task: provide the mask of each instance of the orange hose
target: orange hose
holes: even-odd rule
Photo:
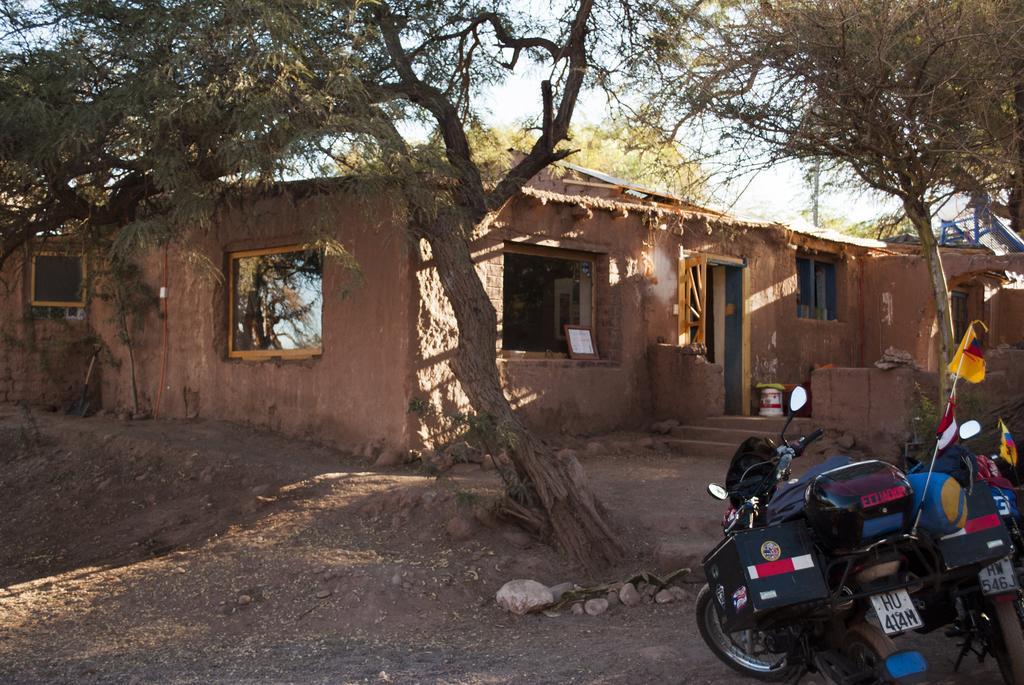
[[[169,338],[168,315],[169,306],[168,305],[169,296],[168,281],[169,277],[168,266],[168,255],[169,245],[165,245],[163,265],[163,285],[165,297],[163,299],[163,316],[162,349],[160,379],[157,391],[154,412],[154,419],[159,417],[163,391],[165,384]]]

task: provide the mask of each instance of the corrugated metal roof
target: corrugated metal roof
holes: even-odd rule
[[[597,170],[587,168],[568,162],[562,161],[557,164],[563,167],[591,177],[601,182],[620,187],[624,194],[640,199],[666,200],[670,202],[676,202],[692,206],[696,206],[690,199],[678,197],[666,191],[648,188]]]
[[[826,241],[869,248],[888,248],[887,242],[845,234],[835,230],[812,226],[808,224],[783,224],[779,222],[767,221],[738,216],[727,211],[695,203],[688,199],[678,197],[663,191],[653,190],[603,172],[563,161],[558,165],[607,184],[621,188],[624,194],[641,200],[653,200],[669,204],[677,204],[709,217],[715,217],[723,223],[744,225],[760,228],[777,228]]]
[[[867,248],[888,248],[888,243],[879,240],[854,236],[831,229],[816,227],[808,223],[803,225],[797,224],[783,224],[784,227],[796,233],[832,242],[854,245]]]

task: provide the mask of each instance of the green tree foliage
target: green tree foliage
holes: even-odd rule
[[[611,121],[601,124],[572,127],[566,146],[574,150],[568,161],[584,167],[604,172],[644,187],[668,192],[678,197],[698,198],[703,195],[703,175],[699,165],[690,161],[681,146],[673,142],[667,142],[657,129],[645,127],[633,127],[623,123]],[[474,160],[481,169],[486,183],[492,184],[512,167],[516,152],[529,149],[535,141],[536,133],[520,128],[502,127],[486,128],[478,127],[470,130],[469,137],[474,153]],[[552,172],[559,173],[557,166]]]

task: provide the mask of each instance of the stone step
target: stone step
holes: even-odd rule
[[[777,439],[779,435],[778,431],[751,430],[743,428],[730,428],[700,425],[685,425],[673,428],[670,437],[680,438],[688,440],[707,441],[719,443],[727,443],[738,445],[749,437],[757,437]]]
[[[751,434],[761,432],[770,433],[777,437],[786,422],[786,417],[734,416],[720,416],[718,417],[708,417],[689,424],[695,426],[705,426],[715,428],[724,428],[748,431]],[[805,434],[813,431],[816,425],[812,418],[795,418],[786,434],[793,437]]]
[[[720,442],[704,440],[694,440],[667,436],[661,439],[666,447],[684,456],[693,457],[718,457],[730,458],[734,453],[739,443],[732,442]]]

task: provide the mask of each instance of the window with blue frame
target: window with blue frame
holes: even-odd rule
[[[837,320],[836,266],[833,262],[822,261],[809,257],[796,257],[798,283],[797,304],[797,317],[821,320]]]

